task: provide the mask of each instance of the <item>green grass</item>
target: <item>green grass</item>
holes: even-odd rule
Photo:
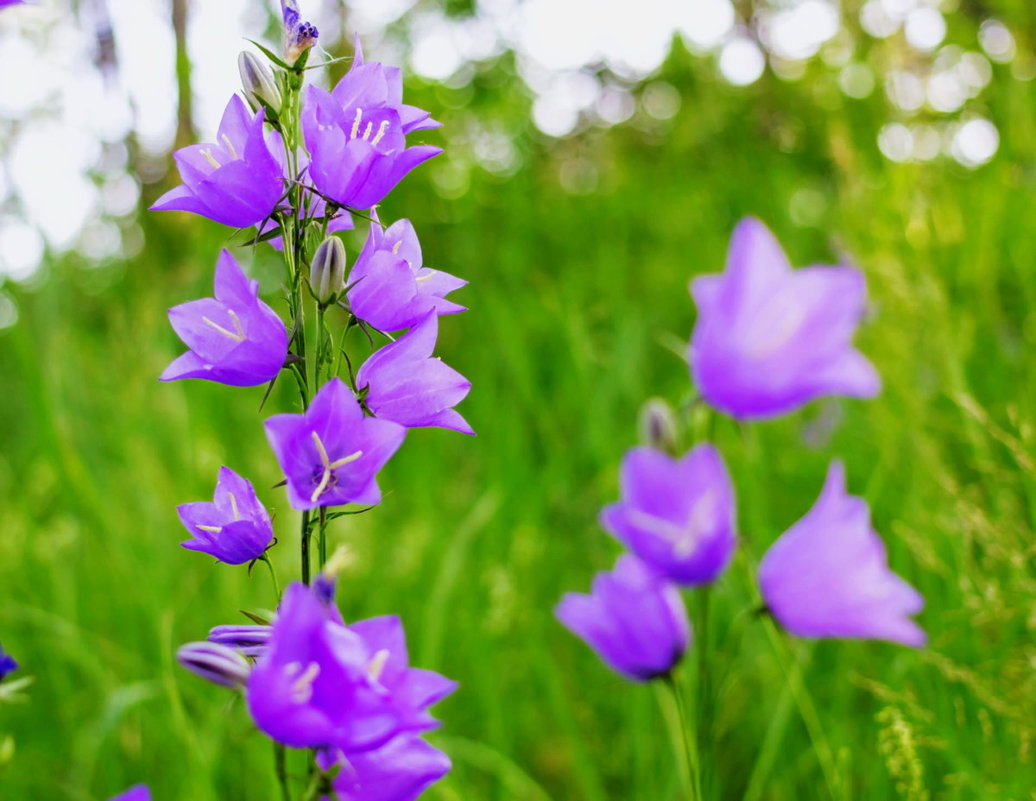
[[[714,433],[736,479],[744,550],[712,593],[709,666],[715,690],[706,763],[713,800],[824,801],[831,798],[1020,801],[1035,797],[1036,626],[1034,425],[1036,320],[1033,160],[1036,148],[1031,87],[999,73],[987,99],[1003,136],[999,158],[974,173],[945,162],[895,166],[881,160],[872,143],[883,113],[879,100],[822,106],[823,73],[795,85],[768,78],[737,93],[704,79],[687,59],[675,58],[666,73],[683,93],[683,112],[671,125],[598,131],[547,147],[517,128],[525,165],[507,181],[472,170],[468,192],[456,200],[436,196],[431,164],[389,200],[382,218],[412,217],[429,262],[471,279],[461,296],[472,311],[443,321],[439,352],[474,382],[463,410],[479,436],[417,430],[381,475],[386,497],[378,511],[334,524],[333,541],[349,543],[358,559],[340,583],[340,603],[347,618],[393,612],[404,617],[415,663],[457,678],[462,688],[438,708],[445,725],[435,739],[456,761],[452,776],[427,794],[428,801],[663,801],[680,797],[677,766],[654,688],[625,684],[552,619],[552,607],[565,590],[585,590],[594,572],[609,567],[619,547],[595,524],[599,507],[617,497],[617,464],[634,439],[639,404],[656,394],[678,403],[691,390],[686,366],[668,345],[688,339],[695,313],[685,288],[692,275],[721,269],[730,228],[745,213],[760,216],[775,230],[795,264],[830,262],[846,252],[866,273],[874,312],[857,341],[883,374],[885,389],[875,402],[826,401],[778,421],[745,427],[720,419]],[[197,218],[168,214],[142,217],[148,246],[130,262],[88,271],[71,257],[50,266],[49,281],[18,294],[21,321],[0,335],[0,509],[0,638],[36,679],[29,704],[0,708],[0,731],[13,733],[18,749],[0,778],[4,798],[99,799],[146,780],[158,799],[273,799],[272,749],[228,695],[182,671],[171,658],[177,646],[272,600],[269,579],[183,550],[174,505],[208,496],[221,463],[252,477],[276,515],[280,544],[273,553],[283,582],[296,570],[295,517],[285,503],[257,411],[262,391],[154,380],[180,347],[163,318],[167,306],[206,294],[225,231]],[[846,460],[851,491],[868,498],[894,568],[924,593],[930,646],[920,652],[881,643],[799,642],[769,635],[764,622],[743,614],[755,604],[751,567],[771,541],[813,503],[831,458]],[[559,166],[573,157],[591,161],[600,176],[595,194],[567,195],[558,184]],[[824,198],[813,225],[793,225],[788,203],[804,187]],[[797,699],[777,655],[790,647],[803,682]],[[806,445],[806,432],[838,420],[820,445]],[[458,125],[488,94],[443,118]],[[286,381],[267,409],[285,409],[291,400]],[[816,711],[815,743],[803,722],[801,704]],[[820,768],[817,743],[830,754],[830,783]],[[442,91],[427,89],[423,104],[433,108]]]

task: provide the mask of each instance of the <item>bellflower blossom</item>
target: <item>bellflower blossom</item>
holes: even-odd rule
[[[283,47],[286,60],[290,63],[294,63],[306,50],[315,45],[319,35],[317,28],[307,21],[302,22],[296,0],[281,0],[282,17],[284,34]]]
[[[922,610],[924,603],[919,593],[889,569],[885,548],[878,534],[871,529],[869,509],[864,499],[846,494],[844,467],[835,461],[830,467],[822,493],[810,511],[779,538],[764,556],[759,568],[759,582],[766,605],[783,627],[794,635],[809,638],[854,638],[881,639],[918,647],[925,643],[925,633],[908,617]]]
[[[402,444],[407,429],[395,422],[366,417],[352,393],[337,376],[322,387],[304,414],[280,414],[265,421],[267,437],[287,480],[288,498],[293,508],[300,510],[351,503],[376,504],[382,497],[374,476]]]
[[[341,764],[333,783],[336,801],[414,801],[432,784],[447,774],[452,767],[449,757],[417,736],[401,734],[379,749],[345,755],[338,751],[332,759],[322,752],[320,760],[321,767],[326,770]]]
[[[151,801],[151,794],[147,786],[143,785],[137,785],[132,787],[123,793],[108,800],[110,801]]]
[[[465,286],[467,282],[447,273],[423,266],[421,247],[410,220],[396,221],[384,231],[379,224],[371,224],[367,238],[350,273],[348,298],[350,309],[356,316],[380,330],[393,331],[414,325],[430,312],[440,315],[465,311],[465,307],[448,300],[444,297],[458,288]]]
[[[288,348],[288,335],[283,323],[273,309],[258,299],[259,282],[249,280],[233,256],[224,249],[217,262],[215,281],[215,298],[205,298],[178,305],[169,310],[169,319],[174,329],[190,350],[173,361],[159,378],[164,381],[187,378],[200,378],[235,386],[252,386],[268,382],[275,377],[285,362]]]
[[[232,227],[243,228],[260,222],[272,213],[284,192],[283,165],[271,152],[264,129],[264,110],[253,116],[240,96],[234,95],[228,103],[219,126],[216,143],[193,145],[177,150],[174,155],[183,184],[167,192],[152,206],[150,210],[180,210],[195,213]],[[278,153],[280,148],[280,135],[271,131],[268,135]]]
[[[724,274],[697,277],[690,287],[699,312],[688,355],[694,380],[703,397],[714,407],[742,420],[772,417],[794,410],[821,395],[876,396],[881,382],[872,365],[850,343],[865,306],[865,279],[859,271],[845,266],[816,266],[793,270],[775,238],[761,222],[749,218],[739,223],[733,234]]]
[[[18,669],[18,664],[14,658],[3,650],[2,646],[0,646],[0,681],[2,681],[5,677]]]
[[[633,681],[647,681],[668,674],[684,654],[691,640],[691,630],[685,607],[676,586],[659,576],[633,555],[624,553],[619,558],[613,571],[599,573],[594,579],[591,595],[567,593],[554,611],[559,621],[591,646],[610,667]]]
[[[296,582],[286,590],[267,646],[253,669],[246,690],[247,705],[257,726],[273,739],[287,746],[337,749],[347,754],[380,748],[398,735],[436,727],[426,708],[452,691],[456,684],[435,673],[409,668],[402,628],[397,618],[376,618],[345,627],[334,605],[327,604],[312,588]]]
[[[436,426],[470,434],[474,432],[464,418],[452,408],[468,394],[471,382],[432,354],[437,340],[438,324],[436,315],[431,312],[421,322],[401,338],[378,350],[360,368],[356,376],[357,386],[362,392],[366,387],[365,404],[377,417],[390,420],[408,427]]]
[[[602,525],[654,569],[670,580],[687,585],[713,582],[729,563],[736,544],[734,490],[721,456],[711,444],[703,443],[678,460],[650,447],[634,448],[625,455],[621,469],[622,500],[605,508],[601,516]]]
[[[241,564],[261,557],[274,539],[272,524],[265,508],[257,498],[253,485],[226,466],[220,468],[213,501],[182,504],[176,508],[181,521],[193,537],[182,544],[185,548],[206,553],[227,564]]]

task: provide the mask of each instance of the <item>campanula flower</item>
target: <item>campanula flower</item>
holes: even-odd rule
[[[208,641],[232,648],[244,656],[251,657],[258,657],[263,651],[269,640],[272,630],[272,626],[255,624],[249,625],[234,625],[228,624],[213,627],[209,632]]]
[[[151,794],[148,788],[144,785],[136,785],[125,792],[115,797],[108,800],[110,801],[151,801]]]
[[[296,0],[281,0],[282,15],[284,36],[283,41],[284,56],[288,63],[293,64],[304,52],[315,44],[319,35],[318,29],[309,22],[301,20]]]
[[[736,544],[734,490],[721,456],[712,445],[703,442],[679,460],[647,447],[633,448],[624,457],[621,469],[622,500],[603,509],[601,524],[635,553],[642,560],[668,579],[687,586],[713,582],[729,563]]]
[[[284,325],[272,308],[258,299],[259,282],[249,280],[233,256],[224,250],[217,261],[214,298],[205,298],[178,305],[169,310],[169,319],[175,331],[190,350],[173,361],[159,378],[164,381],[187,378],[200,378],[235,386],[252,386],[268,382],[275,377],[285,362],[288,348],[288,336]]]
[[[220,469],[213,502],[195,502],[180,505],[176,508],[181,521],[193,537],[182,544],[185,548],[206,553],[227,564],[241,564],[261,557],[274,539],[272,524],[265,508],[258,499],[252,484],[225,466]]]
[[[679,661],[691,642],[691,630],[685,607],[676,586],[658,575],[633,555],[624,553],[619,558],[613,571],[599,573],[594,579],[591,595],[567,593],[554,611],[559,621],[591,646],[606,663],[619,673],[634,681],[647,681],[668,674]]]
[[[400,735],[378,749],[346,754],[335,752],[332,758],[322,753],[319,764],[326,770],[339,765],[333,784],[336,795],[335,801],[414,801],[431,785],[447,774],[452,767],[448,756],[415,735]]]
[[[18,664],[12,656],[3,651],[2,645],[0,648],[0,682],[8,675],[18,669]]]
[[[218,130],[217,143],[193,145],[177,150],[174,155],[183,184],[167,192],[152,206],[151,210],[180,210],[195,213],[232,227],[243,228],[260,222],[271,215],[285,191],[282,162],[270,150],[267,135],[278,153],[281,140],[276,132],[264,133],[264,114],[262,110],[253,116],[240,96],[234,95],[228,103]]]
[[[350,273],[348,298],[350,309],[356,316],[380,330],[395,331],[416,324],[430,312],[440,315],[464,311],[465,307],[445,299],[446,295],[468,283],[448,273],[424,267],[419,242],[410,220],[399,220],[383,231],[376,219]]]
[[[433,728],[437,723],[427,714],[427,707],[454,689],[455,684],[434,673],[409,668],[402,628],[396,618],[377,618],[345,627],[336,609],[303,584],[294,583],[285,591],[269,642],[252,671],[246,691],[249,710],[258,727],[276,741],[289,746],[336,749],[348,754],[380,748],[398,735]]]
[[[461,415],[452,408],[469,393],[470,381],[432,355],[437,340],[438,324],[436,315],[431,312],[405,335],[375,352],[359,369],[356,378],[358,389],[367,391],[365,403],[375,416],[393,421],[408,427],[438,426],[469,434],[475,433]]]
[[[871,529],[869,508],[863,499],[846,494],[844,467],[835,461],[830,467],[822,493],[810,511],[779,538],[764,556],[759,569],[759,581],[763,597],[769,610],[784,628],[795,635],[808,638],[858,638],[887,640],[917,647],[925,644],[925,633],[908,617],[923,609],[923,597],[889,569],[885,548],[878,534]]]
[[[182,666],[204,679],[216,684],[233,689],[244,687],[250,674],[251,666],[247,659],[237,650],[219,643],[205,641],[188,643],[180,647],[177,652],[177,659]]]
[[[391,421],[366,417],[352,393],[340,379],[334,377],[315,395],[309,408],[304,414],[282,414],[271,417],[265,423],[267,436],[287,480],[288,499],[293,508],[300,510],[351,503],[377,504],[382,496],[374,476],[402,444],[406,431],[404,427]]]
[[[406,146],[404,124],[399,111],[387,106],[368,108],[360,106],[343,106],[334,95],[311,84],[305,88],[301,122],[304,140],[311,157],[308,173],[313,185],[323,194],[341,205],[356,209],[369,209],[380,201],[416,166],[442,152],[441,148],[429,145]]]
[[[746,218],[734,229],[725,273],[697,277],[690,287],[699,312],[690,347],[689,358],[695,383],[707,402],[738,419],[768,418],[789,412],[820,396],[835,395],[874,397],[880,389],[880,380],[872,365],[850,343],[864,310],[866,288],[862,273],[847,266],[815,266],[793,271],[774,236],[760,221]]]

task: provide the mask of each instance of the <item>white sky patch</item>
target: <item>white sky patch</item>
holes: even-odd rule
[[[927,51],[935,49],[944,39],[947,31],[946,21],[936,9],[926,7],[914,10],[906,18],[904,32],[908,42],[917,49]]]
[[[709,51],[720,45],[733,29],[736,20],[733,6],[729,0],[690,0],[683,6],[685,10],[679,17],[677,21],[678,28],[687,43],[694,49],[701,51]]]
[[[958,127],[952,138],[950,145],[950,155],[965,167],[974,168],[986,163],[992,159],[999,147],[999,134],[995,125],[987,119],[978,118],[965,122]]]
[[[838,10],[827,0],[805,0],[795,5],[781,9],[766,18],[765,28],[767,43],[776,55],[786,59],[797,60],[807,59],[816,54],[822,44],[831,39],[838,33],[840,22]]]
[[[719,69],[725,79],[732,84],[738,86],[750,85],[761,77],[765,68],[765,57],[761,50],[754,40],[743,36],[738,36],[727,42],[720,53],[719,62]]]

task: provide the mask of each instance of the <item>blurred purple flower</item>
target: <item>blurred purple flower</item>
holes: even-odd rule
[[[282,15],[284,34],[283,46],[285,58],[289,64],[293,64],[304,51],[315,45],[319,35],[318,29],[310,23],[301,20],[296,0],[281,0]]]
[[[25,4],[26,0],[0,0],[0,8],[21,4]]]
[[[326,603],[310,588],[295,582],[285,592],[268,645],[252,670],[246,693],[249,709],[258,727],[276,741],[289,746],[339,749],[347,754],[379,748],[400,734],[428,729],[437,725],[425,709],[454,689],[456,685],[435,673],[409,668],[402,628],[397,618],[377,618],[345,627],[335,607]]]
[[[196,502],[179,505],[177,511],[181,521],[194,538],[182,543],[185,548],[206,553],[227,564],[241,564],[261,557],[274,538],[272,524],[265,507],[258,500],[253,485],[224,465],[219,472],[213,502]]]
[[[619,558],[613,571],[600,573],[594,578],[592,594],[567,593],[554,611],[560,622],[589,644],[610,667],[633,681],[647,681],[668,674],[679,661],[691,642],[691,631],[685,607],[676,586],[659,576],[633,555],[623,554]]]
[[[409,220],[399,220],[383,231],[375,216],[375,223],[370,226],[368,237],[350,273],[348,298],[351,311],[358,317],[379,330],[394,331],[414,325],[430,312],[440,315],[464,311],[465,307],[445,299],[446,295],[459,288],[465,286],[467,282],[447,273],[423,266],[420,244]]]
[[[173,361],[159,378],[164,381],[187,378],[199,378],[235,386],[252,386],[268,382],[275,377],[285,362],[288,348],[288,336],[284,325],[272,308],[258,299],[259,282],[249,280],[233,256],[224,249],[217,262],[215,281],[215,298],[205,298],[178,305],[169,310],[169,319],[175,331],[190,350]]]
[[[269,640],[272,630],[272,626],[255,624],[251,625],[228,625],[215,626],[211,629],[207,638],[209,642],[216,643],[232,648],[244,656],[251,657],[256,657],[260,656]]]
[[[711,444],[702,443],[679,460],[647,447],[631,449],[624,458],[621,470],[622,500],[603,509],[601,524],[628,547],[642,560],[666,578],[684,585],[704,584],[714,581],[729,563],[736,544],[734,490],[721,456]]]
[[[233,689],[243,687],[248,680],[251,666],[245,657],[235,649],[215,642],[204,641],[188,643],[180,647],[177,652],[177,661],[185,668],[200,677],[215,684]]]
[[[692,282],[691,291],[699,310],[691,343],[689,357],[695,383],[704,398],[713,406],[741,420],[772,417],[789,412],[818,397],[828,395],[874,397],[880,390],[880,379],[870,362],[851,346],[851,338],[864,311],[866,290],[863,274],[851,267],[815,266],[793,271],[774,236],[760,221],[746,218],[734,229],[725,273],[698,277]]]
[[[918,647],[926,643],[925,633],[908,617],[922,610],[924,602],[919,593],[889,569],[885,548],[878,534],[871,529],[869,508],[863,499],[846,494],[844,466],[835,461],[830,467],[822,493],[810,511],[779,538],[764,556],[759,569],[759,579],[763,597],[770,611],[785,629],[799,637],[881,639]]]
[[[191,145],[173,153],[183,184],[167,192],[152,206],[150,210],[180,210],[195,213],[232,227],[243,228],[260,222],[272,214],[284,191],[283,166],[280,160],[271,153],[264,130],[264,111],[253,116],[242,99],[235,94],[229,101],[220,124],[216,144]],[[278,154],[280,146],[280,135],[272,131],[268,135]]]
[[[447,774],[452,767],[449,757],[417,736],[403,734],[376,750],[346,754],[335,752],[335,756],[321,755],[320,764],[326,771],[340,763],[339,771],[334,779],[335,801],[414,801],[432,784]]]
[[[151,801],[151,794],[146,785],[135,785],[125,792],[115,797],[108,800],[110,801]]]
[[[406,428],[391,421],[365,417],[353,394],[339,378],[333,378],[315,395],[306,414],[281,414],[270,418],[264,422],[268,438],[287,480],[289,502],[293,508],[300,510],[351,503],[376,504],[382,497],[374,476],[396,451],[405,437]]]
[[[18,664],[14,658],[3,650],[2,646],[0,646],[0,681],[2,681],[5,677],[18,669]]]
[[[378,350],[359,369],[356,379],[359,390],[367,389],[365,404],[377,417],[390,420],[408,427],[436,426],[470,434],[475,433],[461,415],[452,408],[468,394],[470,381],[432,355],[437,339],[437,316],[430,311],[426,318],[399,339]]]

